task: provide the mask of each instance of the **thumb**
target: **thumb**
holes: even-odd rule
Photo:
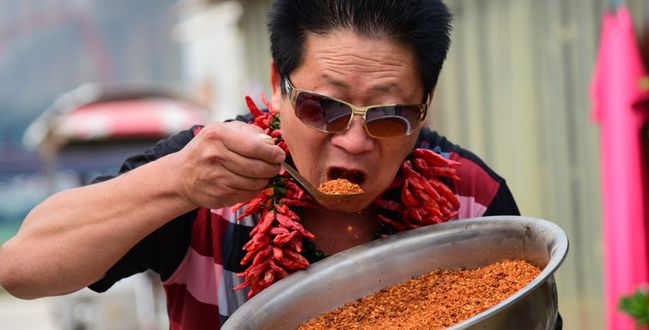
[[[274,145],[275,143],[272,137],[268,135],[263,133],[260,133],[257,135],[264,143]]]

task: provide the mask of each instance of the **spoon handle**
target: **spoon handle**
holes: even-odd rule
[[[285,162],[282,162],[281,166],[312,196],[318,200],[322,199],[322,193],[318,190],[302,176],[299,173],[295,168]]]

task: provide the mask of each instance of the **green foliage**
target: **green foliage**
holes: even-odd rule
[[[619,307],[620,310],[630,315],[635,319],[638,326],[642,326],[649,325],[649,296],[646,289],[638,289],[634,294],[627,296],[621,297]]]

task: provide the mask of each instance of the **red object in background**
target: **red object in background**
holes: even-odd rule
[[[641,150],[642,142],[642,128],[647,119],[647,111],[636,106],[648,94],[641,89],[640,81],[646,74],[635,38],[632,19],[626,6],[620,6],[617,13],[606,13],[604,17],[599,54],[592,89],[592,94],[595,106],[593,114],[601,126],[602,188],[604,213],[603,222],[606,314],[608,329],[635,329],[634,320],[618,310],[620,296],[632,294],[638,286],[649,283],[649,262],[647,254],[647,207],[644,203],[647,194],[643,179]]]
[[[208,120],[208,110],[187,97],[181,90],[174,86],[160,82],[132,81],[124,81],[96,84],[86,84],[62,95],[35,120],[30,124],[25,133],[24,140],[29,147],[57,150],[71,143],[84,142],[104,142],[108,143],[126,140],[152,140],[165,138],[197,124],[205,124]]]
[[[112,101],[83,105],[68,112],[55,129],[58,135],[64,137],[68,140],[87,140],[133,138],[164,138],[196,124],[205,123],[205,117],[201,111],[187,103],[173,100],[157,98],[139,99]]]

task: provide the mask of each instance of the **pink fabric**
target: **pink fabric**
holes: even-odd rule
[[[641,153],[641,128],[646,116],[646,111],[634,108],[635,103],[646,96],[641,90],[639,83],[645,72],[635,38],[632,19],[627,8],[622,5],[616,14],[607,12],[604,17],[599,53],[591,92],[594,103],[593,117],[601,124],[601,138],[604,251],[606,314],[608,329],[634,329],[633,319],[618,311],[619,297],[631,293],[640,285],[648,282],[647,238],[646,232],[643,179]]]
[[[185,285],[187,290],[195,299],[201,303],[213,305],[218,305],[218,297],[217,295],[223,271],[223,267],[219,264],[215,264],[213,257],[204,256],[195,251],[194,249],[190,248],[186,256],[181,264],[173,275],[168,280],[164,282],[165,285],[178,284]]]
[[[460,203],[460,208],[459,213],[457,218],[460,219],[479,217],[483,215],[487,211],[487,206],[483,205],[476,201],[475,197],[471,196],[458,196]]]

